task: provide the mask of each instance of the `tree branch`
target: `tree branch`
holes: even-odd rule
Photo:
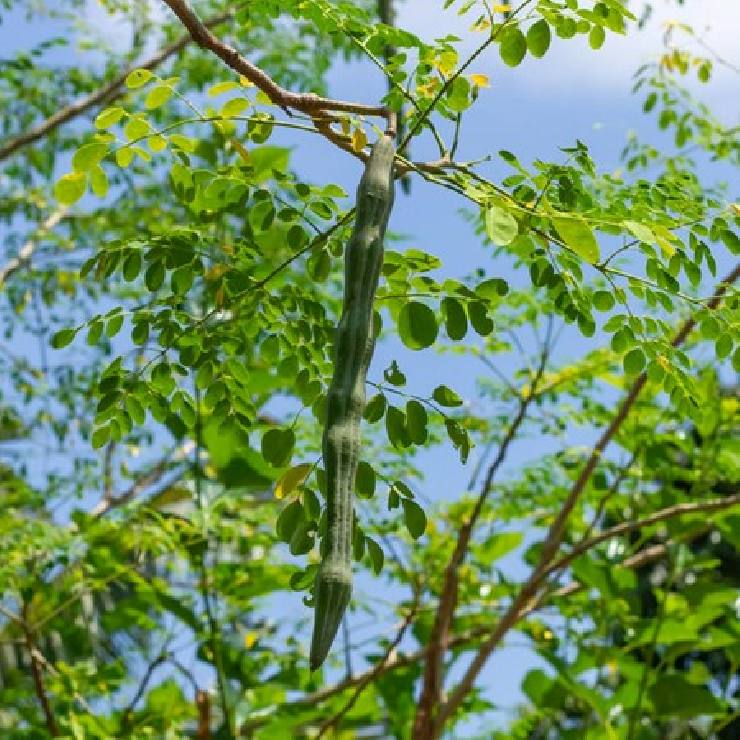
[[[338,111],[386,118],[387,123],[387,133],[395,136],[396,126],[396,117],[394,112],[384,107],[326,98],[310,93],[297,93],[287,90],[279,85],[261,69],[239,54],[237,50],[219,39],[200,21],[185,0],[162,0],[172,10],[189,32],[194,41],[200,46],[211,51],[232,69],[242,75],[268,96],[272,102],[288,113],[292,110],[303,112],[313,117],[326,111]]]
[[[494,477],[505,460],[509,449],[526,417],[530,405],[536,396],[537,386],[543,374],[550,351],[549,338],[542,349],[539,365],[532,381],[530,392],[520,394],[518,410],[501,443],[495,459],[489,467],[482,488],[470,517],[460,529],[454,551],[446,567],[443,585],[429,641],[429,650],[426,660],[421,694],[414,724],[413,737],[421,740],[430,737],[434,723],[434,715],[440,703],[443,681],[443,663],[449,637],[449,633],[457,603],[459,569],[467,553],[472,533],[492,488]]]
[[[126,77],[133,69],[142,68],[152,70],[180,51],[192,41],[190,35],[186,34],[173,43],[160,49],[150,57],[131,67],[127,68],[111,81],[83,98],[59,110],[35,127],[0,144],[0,161],[9,157],[21,148],[42,138],[64,124],[95,106],[110,103],[125,93],[124,85]],[[237,8],[233,8],[227,12],[215,16],[204,23],[205,27],[217,26],[233,17]]]
[[[694,503],[681,503],[660,510],[642,519],[620,523],[592,537],[586,538],[579,543],[567,554],[550,564],[546,569],[546,575],[565,568],[577,558],[607,540],[676,517],[694,513],[719,511],[740,505],[740,493],[729,497]]]
[[[43,679],[42,666],[38,656],[38,651],[36,647],[31,629],[28,622],[28,605],[24,603],[22,609],[22,618],[20,623],[24,636],[25,644],[29,654],[31,674],[34,685],[35,692],[41,706],[45,719],[46,726],[49,733],[53,738],[59,736],[59,730],[45,688]]]
[[[606,448],[628,416],[647,381],[646,373],[641,373],[636,379],[611,422],[601,435],[550,528],[544,541],[539,563],[505,613],[489,634],[488,638],[479,649],[459,683],[439,712],[432,737],[437,737],[442,730],[444,724],[459,707],[467,694],[471,691],[480,672],[490,656],[506,634],[519,620],[533,600],[537,601],[537,593],[550,569],[550,565],[562,542],[567,522]],[[719,285],[706,305],[710,310],[717,307],[730,286],[740,278],[740,263]],[[675,348],[684,342],[696,325],[696,318],[692,315],[685,321],[672,340],[672,344]]]
[[[383,674],[412,665],[421,661],[427,656],[430,646],[428,642],[425,647],[407,655],[388,653],[376,664],[363,673],[343,680],[332,686],[322,689],[290,702],[291,707],[311,706],[325,702],[350,689],[365,684],[369,677],[373,680]],[[666,556],[670,542],[648,547],[625,559],[619,566],[626,568],[635,569]],[[549,593],[544,593],[536,600],[530,603],[525,611],[520,614],[520,618],[525,617],[553,599],[566,597],[581,590],[584,585],[578,581],[571,582]],[[482,625],[465,631],[449,639],[447,649],[463,647],[490,633],[490,627]],[[268,722],[268,718],[258,718],[245,723],[240,729],[242,736]]]
[[[58,225],[63,218],[67,215],[70,207],[65,206],[59,208],[49,215],[38,227],[34,233],[23,245],[16,256],[8,261],[3,268],[0,268],[0,290],[4,284],[15,272],[29,264],[32,257],[39,244],[40,239]],[[0,160],[2,159],[0,149]]]

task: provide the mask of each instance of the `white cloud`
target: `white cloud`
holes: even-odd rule
[[[554,36],[551,49],[542,60],[527,58],[520,68],[512,70],[502,64],[495,49],[491,49],[476,62],[473,71],[488,74],[494,84],[512,81],[544,96],[571,95],[574,89],[591,94],[613,94],[616,89],[622,94],[629,89],[632,75],[640,64],[654,58],[664,50],[663,39],[666,21],[676,21],[690,25],[716,53],[740,67],[740,47],[737,40],[740,27],[740,3],[736,0],[688,0],[682,7],[674,0],[656,0],[651,18],[643,30],[632,28],[625,37],[608,32],[606,43],[598,52],[592,51],[583,35],[567,41]],[[408,0],[399,7],[399,24],[429,40],[450,32],[464,38],[464,48],[469,51],[480,41],[480,35],[469,31],[474,11],[460,19],[453,9],[444,11],[441,2],[426,0]],[[712,101],[729,94],[738,99],[738,74],[716,63],[712,85],[705,89]],[[675,42],[687,48],[692,44],[686,34],[676,33]],[[693,48],[698,54],[712,56],[694,43]],[[642,2],[631,3],[637,12],[642,6]]]

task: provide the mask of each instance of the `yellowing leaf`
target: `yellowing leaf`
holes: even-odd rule
[[[240,114],[249,107],[250,103],[246,98],[234,98],[225,103],[221,110],[221,115],[227,118],[232,116],[236,116]]]
[[[239,79],[240,84],[245,87],[254,87],[254,83],[253,83],[244,76],[242,74]]]
[[[134,157],[133,151],[129,148],[124,148],[116,151],[115,155],[116,161],[119,166],[124,168],[128,166],[132,161]]]
[[[304,463],[291,468],[284,473],[277,482],[275,488],[275,498],[281,499],[288,495],[300,485],[306,478],[310,472],[313,466],[309,463]]]
[[[151,151],[156,152],[161,151],[167,147],[167,142],[165,138],[159,135],[149,136],[147,140],[147,143]]]
[[[664,226],[656,225],[653,228],[657,242],[666,257],[672,257],[676,251],[675,245],[676,243],[680,244],[680,239],[669,229]]]
[[[494,4],[492,7],[492,12],[497,13],[507,13],[511,11],[511,4]]]
[[[469,75],[472,82],[478,87],[489,88],[490,86],[489,78],[486,74],[474,73]]]
[[[655,236],[651,228],[647,225],[631,221],[624,221],[623,223],[624,227],[640,241],[647,244],[653,244]]]
[[[453,72],[457,64],[458,59],[458,55],[456,51],[450,49],[442,52],[435,61],[434,66],[445,75],[448,75]]]
[[[54,193],[56,198],[64,205],[71,205],[81,198],[84,194],[86,189],[87,179],[84,173],[75,172],[66,174],[59,179],[54,187]]]
[[[360,153],[364,149],[368,142],[367,136],[364,130],[360,128],[356,128],[353,133],[351,139],[351,144],[352,148],[355,152]]]
[[[125,81],[126,86],[130,89],[135,89],[141,87],[154,78],[155,75],[149,70],[144,68],[136,69],[129,73]]]
[[[217,97],[217,96],[230,91],[238,87],[238,83],[232,80],[231,80],[218,83],[209,88],[208,93],[207,93],[209,97]]]
[[[591,228],[583,218],[577,217],[553,217],[552,222],[554,227],[565,244],[583,259],[593,264],[598,262],[600,255],[599,246]]]
[[[244,643],[245,649],[250,650],[256,643],[258,639],[259,635],[255,631],[251,631],[244,634]]]

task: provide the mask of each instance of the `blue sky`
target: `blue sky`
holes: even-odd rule
[[[619,154],[631,129],[643,139],[664,146],[671,143],[657,132],[654,120],[641,113],[642,98],[629,94],[635,69],[661,52],[666,20],[692,23],[716,53],[737,63],[737,32],[740,27],[740,3],[735,0],[687,0],[686,7],[658,0],[653,17],[644,30],[622,38],[609,35],[602,50],[594,53],[582,38],[565,41],[554,37],[551,50],[543,60],[528,59],[514,71],[502,64],[494,47],[469,70],[488,75],[491,83],[464,122],[460,159],[473,159],[504,148],[515,152],[523,161],[562,159],[558,147],[571,145],[577,138],[585,142],[603,170],[619,168]],[[395,248],[416,247],[442,258],[445,274],[462,278],[478,266],[522,285],[525,278],[495,264],[457,211],[466,204],[445,191],[414,179],[411,198],[398,193],[390,229],[407,237]],[[378,348],[369,377],[377,382],[391,358],[398,358],[413,391],[424,395],[441,382],[452,386],[469,401],[475,397],[475,381],[482,368],[476,361],[445,355],[431,360],[429,352],[413,353],[392,340]],[[353,193],[360,171],[359,164],[317,137],[298,138],[282,133],[275,140],[294,145],[293,165],[315,181],[318,172]],[[398,23],[428,39],[454,32],[469,41],[468,49],[480,39],[469,32],[470,18],[458,18],[451,12],[442,13],[442,0],[410,0],[399,4]],[[454,500],[463,491],[476,455],[464,469],[453,450],[446,448],[421,457],[428,478],[422,490],[431,501]],[[495,656],[483,679],[491,695],[504,707],[513,704],[519,696],[518,684],[533,662],[532,656],[518,648],[507,648]],[[384,82],[373,66],[357,62],[335,66],[329,79],[332,95],[370,102],[384,94]],[[727,125],[737,124],[740,98],[736,74],[718,63],[709,86],[690,85]],[[6,55],[35,41],[39,30],[8,20],[0,26],[0,47]],[[601,343],[599,334],[589,340],[567,331],[558,351],[563,359],[576,357]],[[126,38],[97,3],[90,1],[86,20],[98,22],[114,46]],[[508,469],[527,460],[532,448],[523,443],[514,447]],[[413,156],[419,159],[436,156],[428,142],[414,143]],[[712,180],[731,175],[722,168],[704,170]],[[587,444],[595,431],[570,440],[574,444]],[[484,168],[493,177],[501,172],[493,162]],[[364,579],[359,587],[370,594],[374,583]],[[512,369],[514,364],[504,362],[502,370]]]

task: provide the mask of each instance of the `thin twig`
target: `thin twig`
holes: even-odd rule
[[[0,268],[0,289],[15,272],[29,264],[32,257],[38,246],[41,239],[50,231],[57,226],[62,219],[68,214],[69,207],[63,206],[51,213],[39,226],[34,233],[23,245],[16,256],[8,261],[3,268]]]
[[[45,719],[46,726],[49,733],[52,737],[57,737],[59,734],[58,726],[44,685],[42,667],[38,657],[38,652],[28,620],[28,604],[24,603],[22,609],[22,613],[21,626],[24,634],[25,644],[29,654],[31,673],[34,685],[35,692],[41,706]]]

